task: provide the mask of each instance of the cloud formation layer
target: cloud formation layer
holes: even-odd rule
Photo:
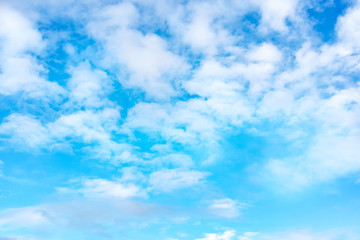
[[[144,1],[140,0],[118,1],[2,1],[0,8],[0,178],[5,185],[1,191],[0,230],[4,231],[4,239],[88,239],[87,228],[95,239],[179,239],[230,240],[285,239],[356,239],[355,219],[359,218],[358,204],[358,183],[360,168],[360,96],[359,71],[360,3],[356,1],[278,1],[254,0],[245,2],[233,1]],[[331,212],[333,219],[346,219],[342,224],[328,219],[322,211]],[[297,208],[296,221],[285,213]],[[312,224],[306,218],[323,224]],[[156,228],[156,233],[147,233]]]

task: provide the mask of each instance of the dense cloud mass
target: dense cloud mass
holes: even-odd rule
[[[227,0],[163,1],[58,0],[44,1],[5,0],[0,3],[0,182],[0,240],[80,239],[249,240],[355,240],[360,238],[357,220],[360,216],[359,205],[360,159],[360,2],[353,0],[298,1],[262,0],[240,1]]]

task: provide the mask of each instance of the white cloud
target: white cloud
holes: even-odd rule
[[[189,44],[196,52],[200,52],[210,56],[218,54],[218,48],[233,44],[234,40],[232,36],[221,25],[216,23],[216,18],[222,15],[225,10],[223,3],[220,1],[216,1],[211,3],[207,2],[199,2],[187,5],[187,10],[191,17],[191,21],[188,23],[182,23],[181,33],[183,38],[184,42]]]
[[[70,91],[69,97],[71,102],[67,104],[73,104],[89,108],[94,107],[100,107],[106,105],[106,95],[111,88],[111,83],[106,73],[97,69],[93,70],[88,62],[84,62],[75,67],[71,68],[70,71],[71,77],[68,82],[68,87]]]
[[[6,120],[0,124],[0,134],[7,136],[7,140],[14,146],[15,146],[19,149],[25,150],[32,149],[38,149],[45,148],[52,143],[51,135],[49,136],[48,130],[42,125],[40,121],[30,116],[26,116],[14,113],[4,119]]]
[[[199,185],[208,174],[209,173],[192,170],[172,169],[167,169],[163,170],[157,171],[151,174],[149,179],[149,183],[152,189],[159,191],[169,192],[177,189],[186,188],[194,186]]]
[[[288,189],[297,190],[314,183],[328,181],[360,170],[360,163],[359,156],[360,152],[357,144],[360,140],[360,136],[331,136],[323,134],[317,137],[312,144],[303,155],[298,156],[294,158],[279,160],[271,160],[266,167],[266,168],[278,182],[277,185],[286,186]]]
[[[279,183],[286,186],[291,189],[298,189],[314,183],[328,181],[360,170],[360,166],[358,142],[360,141],[360,123],[358,117],[360,113],[359,100],[359,88],[355,87],[342,90],[338,90],[333,96],[327,99],[319,99],[317,104],[313,104],[304,114],[299,106],[293,107],[302,102],[293,103],[295,101],[283,100],[283,104],[278,104],[274,105],[278,107],[285,104],[288,113],[292,111],[288,109],[294,109],[298,110],[290,115],[299,114],[299,109],[303,118],[310,115],[313,122],[317,127],[316,131],[311,134],[311,136],[307,135],[307,139],[305,144],[297,146],[302,149],[301,153],[293,157],[282,159],[271,160],[266,167],[274,179],[277,179]],[[296,126],[307,125],[302,121],[294,125]]]
[[[270,118],[277,115],[277,114],[281,114],[289,115],[293,113],[294,109],[293,110],[294,102],[293,104],[294,98],[293,93],[287,90],[277,90],[275,91],[270,91],[265,94],[261,102],[260,101],[260,106],[258,110],[258,115],[268,117]]]
[[[356,3],[354,7],[349,8],[343,16],[339,17],[336,27],[339,40],[346,44],[346,46],[353,47],[360,47],[358,39],[360,38],[360,28],[358,23],[360,20],[360,3]]]
[[[274,45],[270,43],[263,43],[258,46],[257,46],[253,49],[250,50],[247,54],[247,58],[251,61],[260,61],[275,63],[279,62],[282,58],[282,54],[280,50]]]
[[[262,31],[274,30],[286,33],[288,29],[286,23],[286,19],[290,19],[295,17],[296,12],[296,8],[298,4],[298,0],[291,0],[287,1],[277,0],[256,0],[252,2],[261,9],[261,25]]]
[[[219,234],[209,233],[205,234],[205,238],[199,238],[195,240],[232,240],[235,235],[235,231],[233,230],[227,230],[229,231],[225,231],[223,234]]]
[[[48,128],[50,133],[54,139],[61,143],[84,143],[82,149],[88,157],[95,159],[106,160],[115,165],[125,162],[137,161],[139,159],[134,155],[132,153],[133,147],[127,143],[113,139],[113,135],[116,131],[118,122],[120,118],[120,114],[119,109],[109,108],[105,108],[97,111],[80,111],[67,115],[62,115],[55,121],[48,124]]]
[[[86,62],[70,68],[71,77],[67,84],[69,101],[60,106],[57,119],[49,122],[41,118],[28,115],[10,114],[0,126],[0,133],[13,145],[35,149],[80,143],[82,151],[95,158],[108,160],[115,165],[124,162],[138,164],[139,157],[133,154],[134,147],[127,143],[134,139],[137,130],[153,138],[185,146],[206,147],[211,152],[222,137],[233,132],[246,131],[244,124],[258,126],[265,122],[281,126],[275,132],[294,144],[306,134],[311,142],[294,148],[302,148],[302,154],[284,159],[272,159],[263,167],[264,179],[285,185],[290,189],[298,189],[314,183],[328,181],[360,170],[359,152],[360,132],[359,87],[346,76],[359,70],[358,44],[359,34],[359,5],[348,10],[337,24],[338,43],[311,46],[311,39],[299,49],[280,48],[266,41],[245,49],[233,45],[242,44],[242,36],[230,37],[233,22],[226,12],[238,12],[232,5],[218,1],[211,3],[192,3],[174,7],[170,14],[163,13],[174,6],[172,2],[165,6],[155,2],[157,10],[165,15],[143,19],[138,6],[142,1],[136,1],[96,8],[96,14],[82,20],[87,22],[87,30],[97,42],[96,46],[101,55],[105,55],[100,64],[112,74],[116,72],[123,87],[142,90],[150,98],[159,102],[136,102],[135,106],[128,110],[126,119],[121,119],[120,108],[105,98],[111,89],[111,83],[106,72],[93,68]],[[29,208],[0,212],[0,225],[4,228],[11,226],[29,227],[46,225],[53,221],[53,217],[58,220],[55,224],[87,222],[118,222],[120,216],[128,221],[127,216],[146,214],[148,209],[137,203],[123,203],[124,199],[146,196],[145,191],[169,192],[202,184],[209,173],[194,170],[198,165],[190,156],[172,149],[170,145],[154,146],[151,150],[159,152],[143,153],[147,161],[146,170],[122,169],[123,177],[119,179],[109,180],[99,178],[82,180],[80,187],[72,189],[86,198],[85,202]],[[46,71],[33,54],[41,51],[45,45],[40,33],[32,23],[16,11],[0,6],[0,22],[6,23],[0,26],[1,52],[0,94],[7,95],[22,93],[25,97],[50,98],[64,94],[64,90],[56,83],[47,81],[42,75]],[[286,22],[296,17],[298,1],[274,1],[256,0],[250,5],[256,5],[262,13],[260,31],[274,30],[286,33],[288,29]],[[302,232],[270,234],[248,232],[236,237],[240,240],[273,240],[277,239],[328,240],[338,238],[341,234],[314,233]],[[212,201],[207,210],[217,216],[227,218],[235,218],[240,215],[240,203],[231,199],[220,199]],[[169,35],[175,34],[168,39],[150,32],[144,21],[160,21],[157,17],[163,19]],[[177,55],[176,51],[184,51],[190,58],[192,53],[205,55],[190,73],[185,57]],[[208,234],[201,240],[228,240],[236,238],[234,230],[220,234]],[[176,101],[166,102],[170,98],[185,93],[186,97]],[[309,125],[315,129],[302,134],[301,130]],[[110,199],[116,199],[121,201],[104,207]],[[147,166],[158,164],[157,171]],[[118,136],[127,133],[131,139]],[[102,200],[95,205],[89,201]],[[68,53],[77,53],[69,48]],[[68,0],[69,5],[76,3]],[[148,183],[148,189],[142,189]],[[187,74],[186,80],[181,79]]]
[[[144,197],[145,195],[141,188],[133,184],[129,183],[123,183],[120,181],[111,181],[104,179],[87,179],[82,182],[82,187],[76,190],[81,193],[86,197],[94,198],[121,198]]]
[[[63,105],[58,119],[51,122],[18,116],[6,119],[0,127],[1,131],[11,142],[34,148],[50,148],[57,144],[70,145],[75,142],[84,144],[82,150],[99,159],[110,159],[114,164],[140,160],[133,152],[133,147],[117,138],[117,133],[126,133],[134,140],[134,131],[140,131],[153,138],[195,147],[206,147],[212,151],[220,139],[234,129],[238,130],[246,123],[258,126],[265,120],[283,124],[280,129],[273,130],[278,134],[282,133],[290,142],[298,136],[311,135],[315,146],[304,147],[304,154],[293,158],[270,161],[266,167],[274,177],[299,171],[299,182],[325,181],[352,172],[339,162],[352,163],[357,170],[358,163],[353,153],[358,153],[351,141],[358,141],[359,129],[358,87],[345,74],[354,73],[359,68],[355,42],[357,32],[358,4],[351,8],[339,19],[337,26],[338,42],[313,47],[310,39],[297,50],[277,46],[267,41],[254,45],[250,43],[248,49],[237,46],[229,35],[234,15],[239,16],[257,6],[262,13],[261,28],[287,32],[286,20],[297,17],[298,1],[269,1],[257,0],[241,7],[235,3],[192,3],[180,5],[173,2],[164,4],[139,2],[133,3],[127,2],[100,7],[96,14],[84,19],[88,32],[106,49],[101,64],[107,71],[117,65],[120,83],[127,88],[140,88],[151,98],[162,101],[156,103],[140,102],[127,111],[127,117],[122,125],[119,110],[105,96],[111,89],[111,83],[104,71],[94,69],[87,63],[81,63],[76,67],[69,67],[71,76],[67,85],[69,101]],[[32,23],[19,13],[5,6],[1,18],[15,20],[0,27],[1,43],[1,50],[8,58],[1,62],[0,93],[7,95],[24,92],[31,97],[59,96],[65,92],[62,88],[40,76],[44,69],[28,52],[40,51],[45,46],[41,34]],[[153,162],[169,162],[167,167],[188,168],[196,166],[191,158],[167,150],[153,158]],[[185,58],[173,53],[189,44],[193,48],[188,50],[208,55],[200,60],[199,67],[189,73]],[[140,31],[137,27],[145,25],[144,21],[160,23],[169,28],[170,38],[162,38],[145,28]],[[171,103],[164,100],[181,93],[178,89],[196,97]],[[143,16],[138,5],[144,4],[159,15]],[[302,126],[313,124],[318,128],[315,133],[302,133]],[[327,144],[333,146],[332,155],[320,160]],[[37,137],[31,130],[15,129],[24,122],[24,126],[39,130]],[[341,148],[335,146],[342,146],[350,152],[340,156]],[[85,111],[73,112],[73,103],[77,108],[84,107]],[[229,48],[229,56],[216,56],[217,51],[226,54]],[[327,176],[320,174],[321,167],[328,170]],[[187,81],[177,78],[188,72]],[[306,158],[300,164],[297,158]],[[345,146],[336,142],[349,143]]]
[[[0,8],[0,22],[2,22],[0,29],[1,47],[0,49],[2,53],[1,59],[5,59],[11,55],[15,55],[24,53],[26,51],[34,51],[42,49],[44,45],[41,34],[36,30],[31,22],[20,13],[13,9],[1,3]]]
[[[165,139],[169,139],[176,142],[186,144],[207,144],[215,140],[217,137],[215,133],[216,123],[204,114],[191,107],[198,108],[198,104],[191,101],[186,102],[178,102],[175,106],[153,103],[140,103],[130,109],[125,123],[123,126],[123,131],[130,133],[134,130],[139,130],[149,134],[151,137],[161,137]]]
[[[65,93],[64,89],[54,82],[47,81],[42,77],[40,77],[40,73],[44,70],[41,66],[36,63],[36,59],[28,55],[27,57],[26,55],[21,57],[15,57],[11,56],[3,60],[1,60],[0,67],[2,71],[0,75],[0,94],[7,95],[11,95],[20,92],[24,92],[26,97],[35,98],[42,98],[43,100],[55,98],[56,99]]]
[[[241,235],[243,236],[238,236],[238,240],[249,240],[254,239],[252,238],[259,234],[258,232],[246,232]]]
[[[44,225],[48,225],[51,221],[51,217],[48,212],[42,209],[34,207],[27,207],[19,211],[16,209],[10,209],[0,212],[0,229],[5,230],[15,225],[18,227],[36,227]]]
[[[24,92],[26,97],[34,98],[38,98],[42,97],[44,100],[58,97],[64,93],[64,91],[57,83],[48,81],[39,75],[45,70],[30,53],[39,52],[45,45],[39,32],[33,25],[31,22],[18,12],[1,3],[0,6],[0,22],[2,22],[0,29],[0,87],[0,94],[7,95],[11,95],[20,92]]]
[[[81,111],[77,112],[67,115],[63,115],[55,121],[49,124],[49,129],[52,135],[57,138],[61,139],[70,136],[82,139],[83,142],[87,143],[97,141],[106,141],[110,138],[110,134],[107,130],[112,130],[115,124],[119,117],[119,112],[115,109],[105,109],[102,111],[97,112],[87,111]]]
[[[277,63],[282,57],[281,52],[271,44],[265,43],[255,46],[243,54],[249,59],[245,61],[232,61],[223,63],[219,60],[206,60],[202,61],[202,65],[195,71],[193,78],[183,84],[185,89],[190,93],[199,95],[205,97],[212,97],[217,102],[227,102],[228,104],[222,108],[225,113],[227,108],[231,112],[245,112],[249,116],[249,107],[251,103],[249,100],[255,100],[271,88],[272,75],[277,71]],[[250,85],[248,90],[246,85]],[[243,107],[238,105],[242,103]],[[230,109],[235,105],[234,109]],[[219,113],[220,117],[223,114]]]
[[[138,159],[132,152],[133,147],[129,144],[113,140],[112,133],[116,131],[120,115],[119,109],[106,108],[98,111],[80,111],[67,115],[61,115],[59,118],[52,122],[43,123],[39,120],[33,117],[16,114],[12,114],[6,118],[0,126],[0,134],[5,136],[4,141],[8,141],[19,150],[24,151],[45,149],[46,150],[52,150],[69,151],[72,147],[72,143],[82,143],[81,150],[85,152],[87,156],[91,158],[110,161],[112,164],[117,165],[121,162],[137,161]]]
[[[103,42],[108,55],[112,58],[111,63],[120,66],[120,72],[124,72],[123,66],[127,68],[130,78],[125,75],[119,77],[119,81],[127,88],[139,88],[146,93],[149,97],[157,99],[166,99],[177,94],[174,81],[185,72],[188,67],[184,60],[170,51],[166,41],[154,33],[144,34],[130,26],[138,21],[138,11],[134,5],[129,3],[122,3],[117,5],[107,6],[95,20],[89,23],[88,28],[90,33]]]
[[[218,199],[213,201],[208,208],[209,208],[210,213],[217,216],[227,218],[235,218],[239,216],[240,215],[239,208],[241,208],[240,204],[237,201],[227,198],[223,199]]]

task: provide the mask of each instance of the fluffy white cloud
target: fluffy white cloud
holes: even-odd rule
[[[199,2],[187,5],[191,20],[189,23],[182,23],[182,27],[180,31],[184,42],[190,45],[196,52],[200,52],[210,56],[218,54],[218,48],[234,44],[234,39],[221,24],[217,24],[215,20],[223,14],[225,10],[224,4],[220,1],[216,1],[211,3],[207,2]]]
[[[0,22],[2,22],[0,29],[0,94],[7,95],[11,95],[20,92],[24,92],[26,97],[47,99],[51,98],[55,98],[60,95],[64,94],[64,91],[57,83],[48,81],[40,74],[45,70],[30,53],[39,52],[45,46],[40,33],[33,25],[30,21],[21,14],[13,9],[1,3],[0,6]]]
[[[177,94],[175,89],[176,85],[174,81],[187,70],[187,65],[182,58],[176,55],[170,51],[166,41],[156,34],[151,33],[145,34],[132,27],[139,21],[138,11],[134,5],[130,3],[120,3],[120,4],[108,6],[97,16],[95,20],[89,23],[88,28],[90,33],[96,38],[103,42],[108,55],[112,57],[111,64],[120,66],[120,72],[124,72],[125,66],[130,77],[125,74],[119,77],[119,81],[127,88],[139,88],[146,93],[149,97],[157,99],[166,99]]]
[[[0,31],[1,45],[0,49],[2,53],[1,60],[5,59],[11,55],[15,55],[22,54],[26,51],[34,51],[42,49],[44,45],[41,34],[37,30],[30,21],[26,18],[20,13],[1,2],[0,9],[0,20],[2,23],[0,27]]]
[[[261,14],[261,25],[262,31],[268,31],[273,29],[274,30],[286,33],[288,29],[286,23],[287,19],[295,18],[296,10],[298,4],[298,0],[288,0],[290,1],[274,0],[271,1],[267,0],[254,0],[253,2],[256,6],[260,8]]]
[[[282,60],[282,54],[280,50],[274,45],[270,43],[263,43],[258,46],[257,46],[253,49],[250,50],[247,54],[247,58],[251,61],[257,61],[272,62],[276,63]]]
[[[360,35],[360,28],[358,23],[360,20],[360,3],[356,3],[355,6],[347,10],[346,14],[340,17],[339,18],[336,26],[339,39],[344,42],[347,46],[354,47],[360,47],[358,39],[359,39]]]
[[[293,104],[294,98],[293,93],[285,89],[283,90],[269,91],[264,95],[262,100],[260,104],[260,107],[257,112],[260,116],[263,116],[271,118],[272,117],[277,116],[277,113],[281,114],[288,115],[292,114],[294,109],[293,108],[294,102]]]
[[[105,109],[99,112],[87,111],[82,111],[76,112],[72,114],[67,115],[63,115],[55,121],[49,124],[50,131],[54,137],[59,138],[65,138],[69,136],[77,137],[81,139],[85,142],[106,141],[110,139],[110,131],[114,130],[115,125],[119,118],[119,113],[117,109]]]
[[[111,83],[106,72],[93,68],[86,62],[69,68],[70,77],[67,83],[69,101],[62,105],[57,119],[51,122],[13,115],[4,120],[0,128],[2,133],[14,143],[34,148],[58,145],[69,145],[75,142],[84,144],[83,150],[100,159],[111,159],[112,163],[138,161],[139,157],[133,155],[133,146],[116,138],[118,133],[127,134],[135,140],[134,132],[139,131],[153,138],[195,147],[199,146],[214,149],[219,140],[234,129],[239,130],[246,124],[258,126],[267,121],[281,125],[281,129],[273,130],[277,134],[282,133],[290,142],[298,136],[311,135],[314,145],[304,147],[304,155],[289,159],[270,160],[265,167],[275,179],[297,171],[299,182],[324,181],[350,173],[349,164],[358,170],[358,162],[354,156],[358,153],[353,142],[359,139],[359,97],[358,86],[347,76],[359,70],[355,40],[358,33],[357,22],[359,8],[356,4],[340,17],[336,27],[337,43],[313,46],[310,39],[296,50],[278,46],[269,41],[239,47],[233,36],[228,35],[234,30],[233,21],[247,12],[259,9],[262,15],[260,29],[287,32],[286,21],[296,18],[299,2],[295,0],[285,2],[256,0],[241,7],[234,2],[188,3],[179,5],[175,2],[163,3],[136,1],[98,7],[99,11],[83,19],[87,32],[101,45],[95,45],[103,58],[95,63],[118,75],[123,87],[140,89],[157,102],[139,102],[127,112],[127,116],[122,125],[119,109],[104,96],[111,90]],[[0,93],[6,95],[23,92],[32,97],[58,96],[65,91],[55,83],[50,82],[41,77],[42,67],[29,52],[40,51],[45,46],[41,34],[32,23],[19,13],[3,5],[1,19],[13,19],[0,27],[1,51],[7,58],[1,60]],[[169,151],[165,154],[145,154],[153,163],[168,162],[162,167],[189,168],[196,166],[190,157]],[[185,56],[199,53],[205,57],[199,59],[199,65],[190,72],[185,58],[174,53],[190,45],[192,49],[186,49]],[[147,20],[150,25],[156,22],[168,30],[169,38],[161,37],[145,27]],[[167,102],[169,97],[185,93],[193,96]],[[302,133],[302,126],[316,126],[317,131]],[[140,14],[144,5],[154,11],[155,15]],[[334,146],[330,156],[325,154],[326,144]],[[35,136],[35,131],[16,128],[21,124],[40,133]],[[341,154],[341,148],[347,149],[349,153]],[[323,175],[320,169],[326,169],[327,175]],[[187,73],[186,79],[178,80]],[[74,3],[70,1],[63,5]]]
[[[192,100],[187,102],[178,102],[175,106],[153,103],[140,103],[130,109],[125,123],[123,126],[123,131],[130,133],[134,130],[139,130],[149,134],[151,136],[156,137],[160,137],[184,144],[192,144],[190,143],[205,144],[214,141],[217,137],[215,133],[216,123],[204,114],[198,111],[192,109],[192,107],[196,108],[200,106],[196,103],[192,104]]]
[[[71,103],[83,107],[100,107],[106,105],[106,93],[109,93],[111,88],[111,83],[108,77],[105,72],[98,70],[93,70],[88,62],[84,62],[75,67],[70,69],[71,78],[68,82],[68,86],[70,93],[69,95]]]
[[[15,94],[19,92],[25,93],[25,97],[36,98],[41,98],[44,100],[55,98],[55,99],[66,93],[65,92],[64,89],[57,84],[58,83],[48,81],[39,75],[44,69],[36,63],[36,59],[28,55],[27,57],[26,55],[21,57],[15,57],[11,56],[1,61],[0,66],[2,72],[0,75],[0,94],[6,95],[10,95]]]
[[[139,159],[131,153],[133,147],[127,143],[115,141],[111,134],[116,131],[117,123],[119,120],[120,114],[118,109],[106,108],[98,111],[80,111],[67,115],[61,115],[59,118],[52,122],[43,123],[34,117],[17,114],[12,114],[3,120],[0,126],[0,134],[5,136],[4,141],[10,142],[12,146],[17,146],[17,150],[28,151],[33,149],[37,150],[42,149],[50,150],[54,149],[64,151],[69,151],[72,147],[72,143],[82,143],[81,149],[85,152],[88,157],[96,159],[107,160],[116,165],[122,162],[135,161]]]
[[[84,144],[82,149],[90,158],[108,160],[113,164],[117,165],[121,162],[136,161],[137,157],[132,154],[132,146],[126,143],[119,141],[113,140],[113,134],[116,130],[120,116],[119,109],[105,108],[98,111],[80,111],[67,115],[63,115],[53,122],[49,123],[47,126],[52,137],[57,141],[61,143],[68,143],[79,142]]]

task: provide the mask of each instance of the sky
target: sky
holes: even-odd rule
[[[353,0],[125,0],[31,0],[0,0],[0,240],[297,240],[360,240],[360,2]]]

